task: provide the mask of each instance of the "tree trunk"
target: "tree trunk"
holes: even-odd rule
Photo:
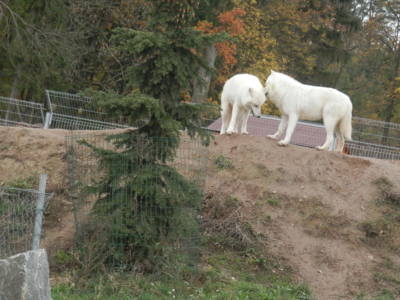
[[[198,74],[193,83],[193,90],[192,101],[195,103],[199,103],[204,102],[207,98],[210,84],[211,80],[211,72],[203,67],[199,67]],[[214,45],[210,45],[206,50],[204,55],[208,66],[211,70],[214,66],[217,54],[216,49]]]

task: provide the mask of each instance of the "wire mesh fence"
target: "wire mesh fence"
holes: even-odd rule
[[[5,126],[15,126],[38,127],[43,127],[44,119],[44,108],[43,104],[22,100],[11,98],[4,97],[0,97],[0,125]]]
[[[98,120],[101,121],[106,119],[106,113],[96,111],[93,106],[91,98],[82,96],[78,94],[75,94],[57,91],[50,90],[46,90],[46,95],[48,103],[49,109],[52,113],[56,113],[62,115],[72,116],[94,120]]]
[[[345,144],[344,152],[350,155],[365,157],[384,159],[391,160],[400,160],[400,148],[396,147],[391,147],[383,145],[368,143],[363,142],[359,141],[350,141]]]
[[[35,216],[39,213],[43,213],[43,211],[39,212],[37,210],[37,200],[44,197],[44,210],[52,194],[42,193],[35,190],[24,189],[5,187],[0,187],[0,258],[4,258],[18,253],[27,251],[32,249],[32,245],[34,236],[34,232]]]
[[[385,122],[363,118],[353,117],[353,141],[346,142],[345,153],[352,155],[358,156],[397,160],[400,159],[399,155],[400,149],[400,124]],[[323,124],[311,122],[305,122],[299,121],[292,136],[291,144],[307,147],[315,147],[323,144],[326,137],[326,132]],[[257,136],[266,136],[275,133],[279,125],[280,118],[274,116],[264,115],[259,118],[249,117],[247,128],[250,135]],[[209,124],[207,128],[212,131],[219,132],[221,127],[221,118],[219,118]]]
[[[45,125],[49,128],[58,128],[72,130],[101,130],[117,128],[124,128],[128,127],[120,120],[111,120],[107,114],[96,109],[91,98],[75,94],[50,90],[46,90],[46,94],[49,110],[48,119]]]
[[[56,113],[52,113],[50,116],[51,120],[49,122],[49,128],[54,128],[70,130],[104,130],[122,128],[126,128],[129,126],[122,125],[120,124],[101,121],[65,115]]]
[[[353,117],[353,140],[354,140],[370,144],[382,145],[392,147],[400,148],[400,124],[369,119],[357,117]]]
[[[155,138],[149,139],[137,138],[134,142],[136,152],[132,156],[124,154],[125,148],[119,148],[103,134],[92,135],[72,135],[67,138],[70,192],[74,207],[76,226],[76,239],[78,248],[82,250],[82,261],[88,266],[104,265],[121,270],[146,270],[156,262],[167,262],[173,260],[175,264],[195,264],[199,255],[201,191],[205,181],[207,162],[207,149],[197,140],[183,137],[173,159],[153,159],[173,142],[169,139]]]

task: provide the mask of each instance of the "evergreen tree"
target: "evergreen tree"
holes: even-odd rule
[[[92,215],[109,220],[101,223],[115,224],[106,230],[107,242],[112,249],[108,262],[117,260],[125,265],[144,264],[151,267],[163,261],[171,239],[188,239],[195,234],[198,229],[196,218],[201,200],[201,194],[198,188],[168,164],[174,159],[176,150],[179,145],[182,129],[191,137],[199,136],[206,145],[210,139],[210,134],[199,126],[204,105],[193,105],[183,102],[183,94],[190,89],[190,85],[202,60],[200,54],[203,49],[221,37],[206,35],[194,28],[199,1],[152,1],[152,12],[147,25],[143,30],[120,28],[113,30],[111,41],[114,53],[126,66],[124,73],[127,79],[123,94],[112,91],[88,91],[86,94],[94,98],[98,107],[113,116],[120,116],[137,129],[130,129],[108,138],[117,149],[111,150],[102,149],[85,142],[97,155],[105,175],[92,191],[98,195],[98,199],[93,207]],[[119,238],[116,244],[113,239],[115,235]]]

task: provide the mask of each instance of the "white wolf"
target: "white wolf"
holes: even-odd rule
[[[350,98],[342,92],[332,88],[305,85],[286,75],[278,72],[271,71],[270,75],[266,81],[265,91],[268,95],[268,99],[277,106],[281,113],[281,121],[276,133],[267,137],[277,139],[286,130],[285,138],[277,143],[284,146],[289,143],[297,122],[299,119],[312,121],[323,120],[327,134],[325,144],[316,148],[320,150],[325,150],[329,149],[334,140],[334,132],[337,138],[335,151],[342,152],[344,146],[345,140],[351,140],[352,128],[352,104]]]
[[[221,110],[222,124],[220,134],[242,133],[247,135],[247,123],[250,111],[256,116],[260,116],[261,112],[261,106],[266,100],[262,84],[256,76],[248,74],[237,74],[230,78],[224,85],[221,97]]]

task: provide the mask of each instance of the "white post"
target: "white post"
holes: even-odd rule
[[[45,121],[44,123],[44,127],[42,128],[47,129],[50,127],[52,119],[52,112],[46,112]]]
[[[35,216],[34,228],[32,242],[32,250],[36,250],[40,248],[40,243],[42,228],[43,215],[44,211],[45,199],[45,192],[46,188],[47,174],[41,174],[40,177],[39,190],[36,207]]]

